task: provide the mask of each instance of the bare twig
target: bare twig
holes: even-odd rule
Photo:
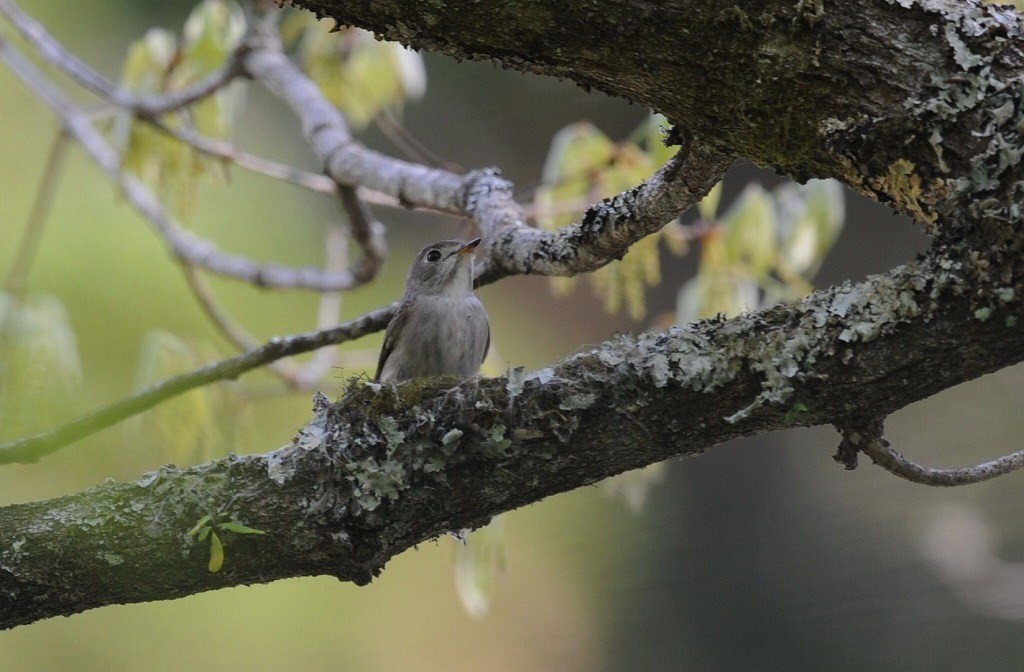
[[[179,91],[162,94],[149,94],[140,96],[121,89],[100,75],[67,50],[45,30],[43,26],[21,10],[12,0],[0,0],[0,12],[17,31],[47,63],[64,73],[75,82],[117,107],[131,110],[140,116],[147,117],[186,107],[212,94],[241,75],[240,60],[241,52],[237,51],[231,55],[223,66],[192,85]],[[238,48],[244,50],[244,45]]]
[[[246,38],[249,49],[242,60],[246,73],[285,103],[299,121],[307,143],[325,167],[325,172],[339,184],[350,186],[360,185],[391,196],[407,207],[424,207],[443,211],[464,213],[463,179],[453,173],[399,160],[369,149],[354,140],[342,114],[325,98],[315,83],[284,54],[274,22],[276,17],[274,10],[256,17]]]
[[[120,189],[126,200],[155,227],[176,258],[183,263],[194,265],[218,274],[249,282],[258,286],[282,289],[305,289],[317,291],[334,291],[350,289],[361,284],[351,273],[326,274],[315,268],[294,268],[272,263],[260,264],[239,255],[224,253],[211,243],[183,229],[169,217],[160,202],[141,181],[121,171],[119,155],[92,125],[88,116],[76,107],[6,41],[0,38],[0,57],[23,83],[59,117],[66,131],[80,143],[88,156]]]
[[[513,274],[529,274],[569,276],[595,270],[622,256],[632,244],[659,230],[700,199],[718,182],[733,160],[694,143],[680,151],[644,183],[590,207],[581,221],[552,232],[523,226],[507,226],[497,231],[479,276],[481,282],[490,282]],[[480,197],[482,202],[470,203],[477,208],[491,207],[490,200],[505,200],[505,196],[488,189]]]
[[[245,39],[247,49],[243,57],[247,74],[254,75],[246,56],[250,50],[259,49],[266,51],[277,64],[269,72],[288,71],[287,76],[308,86],[303,91],[307,97],[306,104],[315,104],[327,114],[320,121],[330,127],[317,129],[317,133],[332,131],[351,140],[351,135],[347,122],[339,110],[328,103],[314,83],[282,54],[280,38],[276,28],[277,10],[264,13],[256,7],[257,19],[251,23]],[[354,240],[363,252],[364,258],[351,276],[358,282],[363,284],[375,277],[388,251],[384,239],[384,228],[361,202],[356,192],[356,187],[360,182],[341,179],[329,169],[328,174],[337,184],[342,206],[348,217]],[[260,80],[272,91],[279,94],[283,90],[290,90],[294,84],[282,87],[280,82],[272,82],[265,77]],[[304,113],[293,99],[283,97],[297,116],[305,121]],[[327,156],[320,154],[326,164]]]
[[[65,446],[148,409],[166,400],[195,388],[221,380],[234,379],[243,374],[277,360],[357,338],[384,328],[397,309],[397,303],[369,313],[332,329],[284,337],[273,338],[257,349],[168,379],[60,427],[34,436],[0,444],[0,464],[33,462]]]
[[[243,168],[320,193],[334,195],[338,189],[336,183],[324,175],[313,173],[247,153],[230,142],[205,136],[187,127],[172,127],[156,117],[144,120],[166,134],[187,144],[200,153],[233,162]]]
[[[323,174],[313,173],[246,152],[230,142],[202,135],[186,127],[172,127],[166,124],[158,117],[143,119],[166,134],[187,144],[200,153],[232,162],[242,168],[319,193],[333,195],[337,194],[338,186],[336,182]],[[360,199],[367,203],[386,207],[406,209],[396,198],[360,186],[357,190]],[[453,211],[448,214],[458,214]]]
[[[24,293],[28,271],[33,260],[41,237],[47,215],[52,204],[54,191],[59,181],[68,144],[68,134],[61,129],[55,137],[48,153],[42,176],[35,195],[22,237],[4,282],[4,289],[13,295],[19,296]]]
[[[363,283],[370,281],[377,275],[387,255],[387,247],[384,236],[385,228],[373,215],[360,199],[355,188],[338,185],[338,192],[342,207],[346,214],[353,239],[363,252],[363,257],[353,274],[356,279]]]
[[[1015,452],[996,459],[973,466],[957,469],[936,469],[923,466],[909,460],[897,451],[881,444],[869,444],[861,449],[873,462],[895,475],[915,483],[933,486],[958,486],[978,483],[1001,476],[1024,467],[1024,451]]]
[[[241,351],[257,350],[261,345],[243,326],[233,319],[218,301],[198,270],[191,266],[186,266],[184,270],[190,288],[204,311],[221,333]],[[323,347],[316,350],[313,357],[303,366],[284,360],[268,362],[268,367],[292,390],[312,390],[336,362],[336,348]],[[331,272],[343,271],[347,264],[347,244],[348,234],[337,227],[330,227],[325,235],[326,271]],[[322,292],[319,299],[316,324],[318,330],[327,330],[338,321],[342,306],[342,292]]]
[[[217,299],[198,269],[190,265],[184,265],[183,270],[189,287],[203,311],[220,332],[226,338],[241,351],[253,350],[259,346],[259,342],[246,330],[230,316]]]
[[[378,129],[399,149],[405,153],[407,157],[422,164],[444,169],[459,174],[466,172],[464,168],[441,158],[432,152],[421,143],[404,127],[391,110],[385,108],[375,116],[374,122]]]
[[[1024,467],[1024,450],[973,466],[957,469],[934,469],[913,462],[891,447],[890,443],[884,436],[884,417],[851,418],[835,425],[842,435],[842,440],[833,458],[849,470],[857,467],[857,453],[864,453],[877,465],[899,477],[918,484],[949,487],[979,483],[1006,474]]]
[[[632,244],[659,229],[702,198],[721,177],[733,161],[692,141],[647,182],[592,207],[581,222],[552,233],[526,227],[523,212],[514,200],[512,185],[493,169],[471,171],[467,176],[400,160],[368,149],[353,138],[341,113],[328,102],[314,82],[283,54],[272,11],[254,19],[243,64],[246,73],[283,101],[300,121],[305,139],[324,164],[326,172],[341,185],[362,185],[398,199],[403,204],[471,215],[484,236],[487,253],[481,264],[482,284],[512,274],[573,275],[599,268],[622,256]]]

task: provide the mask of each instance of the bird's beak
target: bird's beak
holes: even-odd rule
[[[482,238],[477,238],[468,242],[463,245],[456,251],[456,255],[461,257],[462,256],[472,253],[477,247],[481,242]]]

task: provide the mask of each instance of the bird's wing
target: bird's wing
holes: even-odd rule
[[[487,329],[487,334],[486,343],[481,360],[481,365],[488,355],[491,341],[491,335],[489,326],[489,322],[485,316],[485,325]]]
[[[409,313],[407,309],[407,304],[403,302],[388,325],[374,378],[374,381],[378,381],[388,358],[393,351],[402,325],[407,321]]]

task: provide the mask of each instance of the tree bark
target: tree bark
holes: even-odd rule
[[[827,4],[819,0],[773,0],[735,5],[687,0],[653,3],[636,0],[553,4],[540,0],[427,3],[367,0],[345,1],[299,0],[295,3],[343,23],[370,29],[385,38],[462,59],[494,60],[507,67],[567,79],[655,109],[713,148],[751,160],[800,180],[832,176],[922,221],[933,220],[940,210],[961,207],[984,192],[999,195],[1019,180],[1022,57],[1020,16],[1010,7],[957,0],[857,0]]]
[[[728,320],[709,320],[661,334],[621,337],[545,371],[482,380],[413,382],[395,389],[362,382],[335,405],[319,400],[314,418],[290,445],[264,456],[236,457],[185,470],[165,469],[135,483],[107,485],[56,500],[0,508],[0,628],[110,604],[172,598],[220,587],[317,573],[365,584],[398,552],[446,532],[481,525],[497,513],[673,456],[698,454],[723,441],[791,426],[880,427],[880,418],[916,400],[1024,359],[1020,157],[1024,115],[1019,17],[1007,8],[941,1],[762,2],[755,5],[620,0],[566,5],[516,0],[507,2],[449,3],[366,2],[300,3],[388,37],[462,58],[490,58],[520,69],[572,79],[665,112],[685,135],[723,155],[742,156],[800,179],[832,176],[913,216],[937,236],[930,255],[881,276],[820,291],[802,302]],[[186,534],[203,516],[217,514],[265,532],[249,536],[218,528],[227,553],[223,570],[208,571],[210,545]]]
[[[169,599],[226,586],[265,582],[293,576],[329,574],[361,585],[371,580],[391,557],[430,538],[486,523],[493,515],[635,468],[676,456],[695,455],[729,439],[790,427],[832,423],[842,427],[884,415],[951,386],[1024,359],[1019,300],[990,313],[977,314],[965,277],[946,260],[907,265],[858,285],[846,284],[816,293],[801,303],[728,320],[709,320],[662,334],[623,336],[539,372],[510,371],[505,377],[464,381],[430,379],[393,387],[358,381],[336,405],[319,398],[313,419],[290,444],[268,455],[233,457],[186,470],[162,469],[133,484],[113,484],[54,500],[0,509],[0,538],[11,542],[0,549],[0,628],[110,604]],[[206,514],[263,530],[260,536],[220,531],[227,556],[219,573],[208,572],[210,545],[186,534]]]

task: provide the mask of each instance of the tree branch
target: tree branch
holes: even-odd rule
[[[856,0],[830,4],[774,0],[745,8],[677,0],[653,4],[636,0],[609,0],[596,8],[586,4],[561,7],[555,21],[545,0],[450,2],[441,7],[390,0],[296,0],[320,15],[373,31],[384,38],[461,59],[496,60],[504,66],[570,80],[655,109],[722,154],[745,157],[801,180],[832,176],[924,223],[951,209],[994,198],[1008,207],[1024,198],[1010,188],[1022,179],[1019,155],[1024,117],[1021,16],[1010,7],[969,0]]]
[[[247,281],[258,286],[282,289],[309,289],[317,291],[337,291],[354,288],[362,284],[350,273],[326,274],[315,268],[294,268],[272,263],[260,264],[242,256],[224,253],[211,243],[182,228],[168,216],[161,203],[142,182],[121,170],[120,157],[92,125],[90,119],[53,86],[6,41],[0,38],[0,58],[47,107],[57,115],[66,131],[78,141],[92,161],[117,185],[128,202],[154,227],[176,257],[181,261],[221,275]]]
[[[486,252],[481,264],[480,285],[513,274],[569,275],[594,270],[622,256],[634,242],[656,231],[700,200],[722,176],[732,162],[728,157],[693,143],[643,184],[592,208],[580,223],[552,233],[526,227],[524,215],[513,197],[513,186],[494,169],[478,170],[462,175],[396,159],[368,149],[353,138],[340,112],[326,100],[314,82],[283,54],[274,25],[275,16],[271,11],[254,25],[243,62],[246,73],[283,101],[299,121],[306,141],[323,163],[327,173],[341,185],[360,185],[391,196],[410,206],[465,213],[472,217],[484,236]]]
[[[31,463],[63,447],[139,413],[143,412],[166,400],[195,388],[221,380],[234,379],[243,374],[280,359],[351,340],[383,329],[398,308],[395,303],[333,328],[304,334],[274,338],[255,350],[168,379],[126,398],[81,417],[70,423],[40,434],[0,444],[0,464],[19,463]]]
[[[843,438],[835,458],[849,469],[856,468],[858,451],[864,453],[875,463],[896,476],[918,484],[947,487],[976,484],[1024,468],[1024,450],[970,467],[955,469],[936,469],[923,466],[909,460],[899,452],[891,448],[889,441],[883,437],[883,418],[873,418],[868,420],[848,421],[838,425]]]
[[[244,46],[233,54],[221,68],[212,72],[196,83],[179,91],[157,94],[137,95],[121,89],[97,73],[66,49],[46,31],[42,25],[23,12],[12,0],[0,0],[0,12],[17,31],[45,61],[65,74],[77,83],[116,107],[133,112],[140,117],[155,117],[167,112],[182,109],[214,93],[241,75],[239,62]]]
[[[71,497],[0,508],[0,538],[14,540],[0,549],[0,628],[109,604],[172,598],[225,586],[265,582],[291,576],[326,574],[365,584],[397,553],[451,530],[477,527],[498,513],[674,456],[699,454],[728,439],[795,426],[842,424],[866,406],[884,414],[981,374],[1024,360],[1023,305],[1014,300],[979,318],[972,299],[961,290],[967,277],[946,258],[934,256],[856,285],[846,284],[816,293],[795,306],[779,307],[729,320],[708,320],[664,333],[620,337],[532,375],[518,369],[493,379],[415,381],[397,388],[358,381],[336,405],[319,396],[315,416],[290,445],[267,455],[234,457],[186,470],[164,469],[131,484],[105,485]],[[221,511],[265,535],[225,535],[226,563],[220,573],[207,572],[208,547],[184,535],[200,517]],[[962,337],[992,347],[963,349]]]

